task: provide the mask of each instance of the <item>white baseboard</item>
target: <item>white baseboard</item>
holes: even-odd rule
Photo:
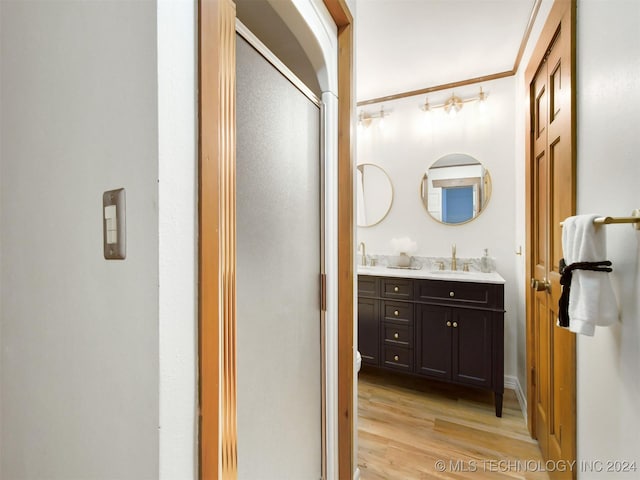
[[[517,377],[508,375],[505,375],[504,380],[504,387],[514,390],[524,418],[525,424],[526,426],[528,417],[527,412],[527,401],[522,389],[521,385]]]
[[[353,480],[359,480],[360,478],[360,470],[361,469],[357,468],[356,469],[353,476]]]

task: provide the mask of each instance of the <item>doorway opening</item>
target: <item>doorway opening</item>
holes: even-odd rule
[[[238,473],[236,390],[236,218],[235,82],[236,52],[235,34],[236,6],[232,0],[215,0],[199,4],[199,114],[200,126],[199,147],[199,238],[200,308],[199,317],[200,429],[200,478],[235,478]],[[332,448],[320,453],[324,476],[333,477],[351,475],[353,465],[351,453],[353,351],[337,348],[338,339],[353,345],[353,254],[352,250],[353,228],[350,215],[344,215],[352,210],[351,190],[338,188],[339,184],[351,185],[352,178],[350,126],[352,121],[351,90],[352,46],[352,18],[344,0],[325,0],[326,11],[290,1],[272,3],[289,25],[297,23],[299,39],[307,54],[314,53],[319,74],[326,76],[322,94],[325,105],[321,115],[325,144],[321,148],[332,177],[323,179],[329,201],[323,215],[330,220],[332,227],[325,230],[328,240],[324,246],[328,269],[326,279],[315,278],[319,286],[326,286],[325,295],[318,291],[317,299],[326,308],[328,321],[324,333],[327,388],[323,395],[326,400],[325,414],[321,420],[326,427],[324,443]],[[338,418],[338,411],[346,413]]]

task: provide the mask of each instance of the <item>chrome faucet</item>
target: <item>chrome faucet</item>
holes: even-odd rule
[[[451,270],[453,271],[457,270],[456,248],[456,243],[452,244],[452,251],[451,266]]]
[[[358,247],[358,251],[362,250],[362,259],[361,264],[362,266],[366,266],[367,265],[366,256],[365,243],[361,241]]]

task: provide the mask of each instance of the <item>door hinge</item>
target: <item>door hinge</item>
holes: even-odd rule
[[[320,277],[320,305],[321,311],[326,311],[326,274],[321,272]]]
[[[535,386],[536,386],[535,368],[533,366],[531,369],[531,373],[532,385]]]

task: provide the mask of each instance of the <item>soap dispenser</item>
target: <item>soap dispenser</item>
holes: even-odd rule
[[[488,254],[488,250],[486,247],[484,250],[484,255],[481,257],[480,262],[480,268],[481,272],[488,273],[492,272],[492,265],[493,263],[491,259]]]

